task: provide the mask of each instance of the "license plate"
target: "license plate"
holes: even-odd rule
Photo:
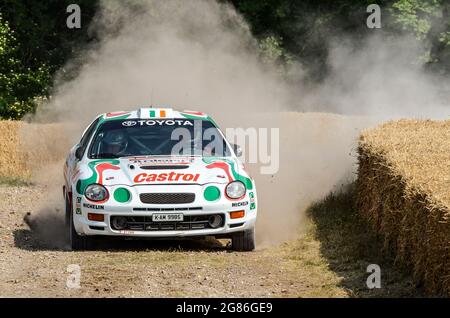
[[[153,214],[152,217],[152,221],[155,222],[178,222],[183,221],[183,214]]]

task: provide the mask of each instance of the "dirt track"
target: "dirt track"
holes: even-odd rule
[[[107,296],[124,297],[143,296],[222,296],[231,297],[299,296],[317,292],[321,287],[306,283],[305,272],[294,264],[287,257],[287,249],[265,249],[250,253],[237,253],[229,251],[223,242],[213,240],[205,241],[175,242],[118,242],[114,251],[101,244],[99,251],[83,252],[73,252],[51,247],[50,242],[41,239],[40,234],[31,231],[23,220],[24,214],[33,210],[33,204],[43,191],[37,187],[12,187],[0,186],[0,196],[2,200],[0,207],[0,260],[2,269],[0,273],[0,296],[24,297],[33,296],[42,297],[67,296],[100,297]],[[81,289],[70,289],[65,286],[69,273],[66,272],[68,264],[79,264],[81,268]]]
[[[367,231],[363,228],[358,231],[331,218],[329,206],[315,217],[316,230],[305,232],[299,239],[249,253],[238,253],[230,251],[224,242],[209,240],[180,242],[121,241],[114,245],[114,249],[101,242],[97,251],[81,252],[71,252],[58,247],[58,226],[62,227],[62,222],[47,218],[42,222],[50,222],[52,241],[43,233],[31,230],[23,220],[24,214],[35,209],[35,202],[41,198],[44,189],[37,186],[8,186],[2,185],[0,191],[0,297],[177,297],[326,297],[379,296],[420,296],[409,278],[398,274],[389,264],[380,263],[384,271],[383,290],[368,290],[365,286],[366,277],[365,268],[375,255],[373,241],[363,242]],[[71,264],[78,264],[81,268],[80,289],[71,289],[66,286],[68,276],[67,267]],[[339,204],[331,202],[333,206],[339,208]],[[320,214],[326,214],[326,218],[320,218]],[[372,247],[368,250],[363,244]]]
[[[92,297],[175,296],[198,297],[206,296],[245,297],[358,297],[385,296],[421,296],[411,279],[399,273],[380,254],[381,247],[352,211],[353,202],[322,204],[313,214],[303,217],[308,205],[322,198],[343,175],[342,167],[351,166],[352,159],[347,152],[358,131],[359,120],[337,116],[285,113],[270,121],[272,127],[284,127],[280,134],[284,145],[298,144],[303,146],[297,152],[288,147],[280,149],[280,171],[277,179],[270,175],[258,176],[259,201],[264,208],[259,211],[257,231],[261,247],[273,244],[268,248],[263,248],[251,253],[238,253],[230,251],[226,241],[209,240],[197,241],[123,241],[112,244],[100,244],[96,251],[82,252],[71,252],[63,247],[63,230],[62,211],[40,214],[39,210],[44,200],[53,210],[62,205],[61,187],[47,188],[43,185],[60,184],[62,163],[52,164],[36,174],[40,185],[20,186],[13,180],[7,185],[0,185],[0,297],[57,296]],[[367,266],[373,263],[379,264],[383,271],[383,289],[371,290],[366,288]],[[70,289],[65,286],[69,274],[66,267],[71,264],[78,264],[81,268],[81,289]],[[39,224],[31,230],[24,220],[24,214],[39,215]],[[253,118],[254,123],[264,128],[267,121],[264,116]],[[295,228],[301,216],[302,231]],[[333,154],[332,160],[323,155],[324,151]],[[63,152],[50,152],[59,159]],[[44,138],[49,145],[59,142]],[[50,160],[38,159],[40,165]],[[281,201],[272,198],[289,198]],[[35,147],[48,149],[40,144]],[[314,171],[321,171],[320,178]],[[6,157],[3,163],[10,164]]]

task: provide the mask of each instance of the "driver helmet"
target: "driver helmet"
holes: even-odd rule
[[[104,152],[106,153],[117,154],[125,150],[128,144],[128,139],[126,135],[123,131],[119,130],[111,130],[113,131],[108,131],[103,139],[104,148]]]

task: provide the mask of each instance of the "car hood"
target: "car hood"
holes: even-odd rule
[[[115,159],[90,160],[84,164],[81,165],[77,176],[77,189],[80,194],[87,185],[94,183],[102,184],[107,186],[120,185],[127,185],[132,186],[136,185],[157,184],[195,184],[218,183],[227,183],[236,180],[240,180],[247,184],[252,182],[244,170],[237,158],[227,157],[173,157],[150,156],[146,157],[134,157]]]

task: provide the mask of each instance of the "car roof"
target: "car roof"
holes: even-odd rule
[[[140,108],[136,110],[130,111],[118,111],[106,113],[99,115],[103,120],[112,120],[135,119],[144,119],[148,120],[155,119],[191,119],[208,120],[212,119],[206,114],[202,112],[196,111],[187,110],[181,111],[175,110],[171,108],[160,108],[146,107],[144,108]]]

